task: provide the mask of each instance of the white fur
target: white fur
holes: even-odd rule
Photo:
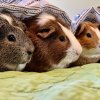
[[[8,66],[6,67],[12,70],[20,71],[24,69],[26,65],[26,63],[24,64],[15,65],[13,64],[7,64],[4,66]],[[16,68],[16,66],[17,66],[17,67]]]
[[[76,38],[75,37],[73,33],[68,29],[62,25],[63,24],[58,23],[62,29],[64,33],[65,33],[69,40],[71,44],[71,48],[72,48],[79,54],[81,54],[82,50],[82,48],[80,44]]]
[[[19,26],[14,26],[14,25],[12,26],[20,30],[21,31],[23,31],[22,28],[18,27]]]
[[[78,59],[78,58],[82,51],[82,48],[78,41],[76,39],[73,33],[68,29],[58,22],[58,23],[63,31],[69,39],[71,44],[71,46],[66,52],[66,57],[61,60],[59,64],[55,65],[52,65],[54,69],[55,68],[61,68],[65,67],[71,63],[72,62],[73,62]],[[41,27],[42,26],[48,22],[48,21],[52,20],[56,20],[56,18],[54,16],[44,13],[39,16],[37,21],[38,21],[37,25],[38,23]]]
[[[1,17],[6,20],[7,20],[9,24],[16,28],[21,29],[19,30],[23,31],[20,27],[16,26],[14,26],[12,22],[13,22],[13,19],[9,16],[5,14],[1,14],[0,17]]]
[[[20,71],[24,69],[26,65],[26,63],[24,64],[19,64],[17,68],[16,67],[16,71]]]
[[[52,20],[56,20],[54,16],[46,13],[42,13],[38,18],[37,22],[38,21],[37,25],[38,24],[41,26],[45,24],[49,21]]]
[[[55,65],[53,65],[53,68],[61,68],[68,67],[70,63],[74,62],[75,61],[79,58],[79,55],[77,55],[75,50],[71,47],[66,51],[66,54],[67,56],[61,60],[59,64]]]
[[[0,14],[0,18],[1,17],[7,20],[9,23],[9,24],[13,25],[12,24],[13,19],[9,16],[5,14]]]
[[[99,39],[98,43],[99,42],[100,44],[100,32],[98,28],[95,28],[91,27],[91,28],[96,34]]]
[[[81,55],[84,57],[92,58],[100,56],[100,48],[95,48],[89,49],[83,48],[83,51]]]
[[[19,29],[19,30],[23,31],[20,27],[16,26],[14,26],[12,22],[13,22],[13,19],[9,16],[5,14],[1,14],[0,17],[1,17],[8,21],[8,23],[14,27]]]
[[[77,60],[79,57],[82,51],[82,48],[80,44],[76,39],[71,31],[64,27],[62,24],[58,23],[63,31],[65,33],[69,40],[71,44],[70,48],[66,51],[66,57],[62,59],[58,65],[53,65],[54,68],[61,68],[66,67],[71,63]]]
[[[17,65],[15,64],[6,64],[6,63],[3,65],[12,70],[15,70]]]

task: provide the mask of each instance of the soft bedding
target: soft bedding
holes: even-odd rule
[[[42,73],[30,72],[16,72],[12,71],[6,72],[1,72],[0,75],[0,100],[90,100],[100,100],[100,64],[93,63],[95,64],[88,64],[83,66],[79,66],[74,68],[58,69],[51,71]]]
[[[73,68],[59,69],[55,69],[55,70],[43,73],[29,72],[22,72],[12,71],[4,72],[0,72],[0,100],[90,100],[100,100],[100,64],[95,63],[93,64],[89,64],[82,66],[78,66]],[[38,1],[42,1],[41,0],[37,0],[37,4],[39,7],[35,6],[31,3],[31,5],[28,4],[30,4],[29,2],[27,3],[28,5],[24,4],[27,2],[20,2],[20,5],[18,1],[19,0],[15,0],[16,2],[12,4],[13,3],[9,1],[13,1],[14,0],[0,0],[0,12],[4,8],[9,11],[13,13],[18,17],[19,17],[22,19],[28,17],[33,16],[42,12],[42,11],[54,14],[56,16],[61,18],[61,20],[62,20],[70,25],[71,23],[71,21],[65,12],[60,10],[60,9],[49,4],[38,3]],[[8,2],[3,3],[5,2],[3,1],[8,1]],[[26,0],[21,0],[24,1]],[[40,7],[41,6],[42,4],[42,7]],[[100,15],[98,12],[97,13]]]

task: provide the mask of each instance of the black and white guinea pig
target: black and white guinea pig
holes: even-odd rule
[[[81,54],[78,60],[73,63],[72,66],[82,65],[91,63],[95,63],[99,61],[100,59],[100,23],[85,22],[81,22],[83,23],[80,23],[77,29],[76,28],[75,36],[80,43],[82,47],[82,49],[83,49]]]
[[[25,67],[26,63],[28,63],[30,60],[32,56],[33,50],[34,52],[34,47],[32,42],[24,32],[24,26],[22,25],[25,25],[14,16],[10,13],[5,11],[2,11],[0,14],[0,71],[15,70],[21,70]]]
[[[27,71],[32,71],[41,72],[51,70],[57,68],[62,68],[66,67],[71,63],[77,60],[80,55],[82,51],[81,45],[79,43],[72,32],[70,30],[69,26],[57,18],[50,14],[46,13],[42,13],[38,15],[37,16],[28,18],[23,21],[26,24],[27,28],[27,33],[31,39],[35,47],[35,51],[34,52],[31,60],[26,66],[24,70]]]

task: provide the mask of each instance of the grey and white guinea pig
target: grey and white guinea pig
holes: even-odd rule
[[[0,71],[15,70],[21,70],[25,67],[26,63],[28,63],[30,60],[32,56],[33,50],[34,52],[34,47],[32,42],[24,32],[23,28],[19,26],[24,26],[23,25],[24,24],[18,20],[17,19],[17,18],[10,13],[8,12],[2,11],[0,14]],[[18,23],[15,22],[17,21],[19,22],[19,23]],[[23,24],[22,25],[20,25],[18,24],[21,23],[19,24]]]
[[[39,72],[48,71],[57,68],[62,68],[66,67],[71,63],[76,60],[77,60],[82,51],[82,50],[81,46],[77,40],[74,36],[74,34],[70,31],[69,26],[57,18],[50,14],[46,13],[42,13],[38,15],[24,20],[23,22],[26,24],[29,37],[30,37],[35,47],[35,52],[34,50],[33,56],[31,60],[26,66],[24,70],[25,71],[34,71]]]
[[[91,63],[95,63],[98,62],[99,58],[100,60],[100,23],[85,22],[82,22],[82,24],[81,22],[76,30],[75,35],[76,39],[77,38],[81,45],[83,50],[82,51],[81,55],[80,55],[79,59],[72,64],[73,66],[78,65],[82,65]]]

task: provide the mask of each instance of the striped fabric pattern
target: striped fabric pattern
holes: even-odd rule
[[[71,28],[74,33],[77,28],[80,22],[87,21],[94,22],[92,23],[99,22],[100,22],[100,11],[94,8],[94,7],[90,7],[92,8],[89,8],[85,10],[80,14],[79,15],[79,16],[76,20],[71,23]]]
[[[38,1],[41,1],[39,0],[0,0],[0,3],[7,4],[20,4],[29,5],[34,3]]]
[[[15,13],[15,16],[20,18],[23,19],[27,17],[33,16],[38,14],[42,12],[45,12],[50,13],[59,18],[64,22],[68,24],[69,25],[71,25],[71,20],[67,14],[59,8],[53,5],[52,5],[45,0],[0,0],[0,10],[1,12],[4,8],[5,9],[13,13],[14,15]]]
[[[23,0],[0,0],[0,3],[8,4],[15,3],[17,4],[18,3]]]

